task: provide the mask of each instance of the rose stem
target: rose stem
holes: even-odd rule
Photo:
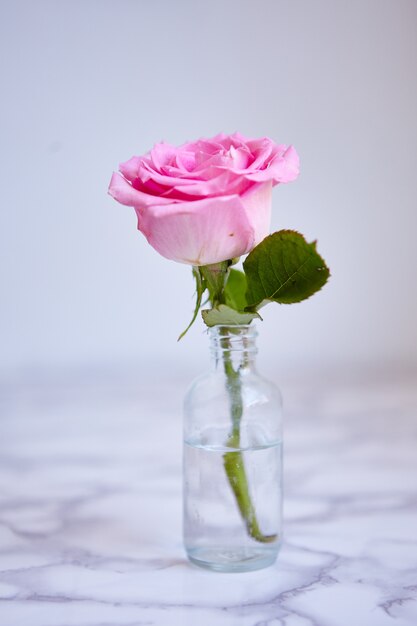
[[[276,541],[277,535],[264,535],[260,530],[255,511],[250,495],[243,457],[241,451],[235,450],[223,454],[224,468],[243,520],[246,526],[248,534],[257,541],[264,543]],[[227,389],[229,394],[232,423],[232,432],[227,442],[228,446],[239,449],[240,443],[240,423],[243,412],[241,389],[240,372],[234,370],[230,354],[230,341],[227,337],[227,328],[222,328],[219,332],[223,335],[227,350],[222,350],[224,369],[227,379]],[[230,268],[230,261],[226,261],[219,263],[197,268],[206,282],[212,307],[225,303],[224,291]]]
[[[276,541],[277,535],[264,535],[260,530],[255,511],[250,495],[242,452],[236,451],[228,452],[223,455],[224,465],[225,471],[239,508],[240,513],[245,523],[249,535],[257,541],[264,543]],[[227,445],[234,448],[239,448],[240,444],[240,423],[243,412],[243,405],[242,401],[240,373],[233,368],[229,349],[223,352],[224,369],[227,379],[227,385],[230,401],[230,406],[232,422],[232,432],[227,442]],[[230,341],[226,340],[230,347]]]

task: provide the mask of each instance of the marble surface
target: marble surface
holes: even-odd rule
[[[222,574],[201,570],[186,561],[181,544],[181,399],[186,381],[162,376],[159,388],[142,378],[128,380],[122,375],[57,377],[4,383],[0,395],[0,626],[209,626],[406,626],[417,624],[417,388],[414,374],[402,376],[364,377],[350,382],[342,375],[302,383],[298,381],[283,385],[286,407],[285,460],[285,543],[276,565],[261,571],[243,574]]]

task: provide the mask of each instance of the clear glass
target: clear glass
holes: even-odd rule
[[[259,375],[255,368],[256,346],[256,327],[250,326],[217,326],[209,330],[213,366],[210,373],[195,380],[186,394],[184,406],[184,544],[189,559],[200,566],[223,572],[256,570],[267,566],[275,562],[282,540],[282,402],[280,393],[276,386]]]

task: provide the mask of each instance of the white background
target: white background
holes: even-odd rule
[[[416,227],[417,223],[417,2],[413,0],[287,0],[194,0],[14,2],[1,2],[1,198],[1,370],[13,373],[35,368],[89,366],[123,363],[165,363],[176,368],[198,362],[207,342],[201,321],[179,345],[175,340],[191,316],[193,287],[190,268],[160,258],[136,229],[134,210],[117,204],[106,193],[112,170],[134,154],[142,154],[160,139],[173,143],[236,130],[251,137],[267,135],[279,142],[294,144],[300,155],[302,171],[297,182],[274,189],[273,229],[295,228],[314,240],[333,271],[330,284],[310,301],[289,307],[272,305],[265,309],[260,341],[264,360],[282,367],[344,363],[403,364],[417,361]]]

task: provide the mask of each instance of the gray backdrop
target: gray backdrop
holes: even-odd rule
[[[307,302],[289,307],[267,307],[260,340],[264,360],[296,367],[309,364],[412,362],[417,359],[416,323],[417,315],[416,271],[417,7],[416,0],[215,0],[89,1],[21,2],[1,2],[1,87],[2,154],[1,263],[1,367],[9,372],[36,367],[129,363],[196,364],[207,343],[201,321],[178,346],[175,339],[188,321],[193,307],[191,269],[159,257],[136,230],[135,212],[114,202],[106,193],[112,170],[122,161],[148,150],[156,140],[178,143],[223,131],[271,137],[278,142],[294,144],[301,157],[301,174],[297,182],[274,189],[273,228],[295,228],[315,239],[334,274],[324,291]]]

